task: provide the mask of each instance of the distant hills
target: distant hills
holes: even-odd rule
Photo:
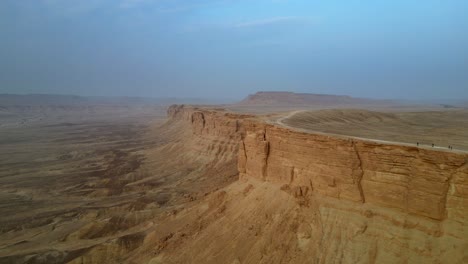
[[[392,107],[396,106],[421,105],[426,105],[437,106],[441,108],[468,108],[468,101],[464,100],[435,100],[425,101],[403,100],[392,100],[361,98],[344,95],[319,94],[305,93],[297,93],[285,91],[261,91],[254,94],[249,95],[244,99],[232,105],[241,107],[264,106],[313,106],[320,107],[324,106],[328,107],[352,107],[385,106]],[[31,107],[44,106],[125,106],[152,105],[189,104],[203,105],[224,104],[229,104],[230,100],[224,99],[182,98],[172,97],[141,97],[119,96],[85,96],[69,95],[47,94],[0,94],[0,107],[16,107],[27,106]]]
[[[62,105],[71,106],[102,105],[146,105],[150,104],[161,105],[167,105],[176,103],[179,104],[196,104],[225,103],[214,100],[196,98],[186,98],[164,97],[159,98],[151,97],[130,97],[124,96],[120,97],[116,96],[84,96],[68,95],[46,94],[28,94],[24,95],[14,94],[0,94],[0,106],[29,106]]]

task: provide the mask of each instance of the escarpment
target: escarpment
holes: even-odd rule
[[[217,174],[232,177],[237,177],[237,163],[239,143],[245,134],[245,127],[242,120],[252,116],[229,113],[220,109],[207,109],[181,105],[173,105],[167,109],[169,120],[166,126],[176,133],[182,133],[185,135],[175,137],[176,142],[181,145],[181,150],[178,154],[185,163],[191,163],[200,170],[200,163],[208,175]]]
[[[4,228],[0,245],[0,263],[240,263],[244,264],[323,263],[468,263],[468,172],[467,153],[454,151],[439,151],[429,148],[397,144],[392,145],[373,141],[318,133],[307,133],[266,122],[273,116],[256,116],[239,114],[216,108],[173,105],[168,110],[168,119],[163,122],[151,122],[134,130],[125,126],[116,130],[118,137],[107,136],[105,148],[95,148],[98,159],[88,153],[89,144],[81,146],[87,159],[80,160],[77,174],[50,179],[64,179],[63,202],[58,199],[55,191],[42,198],[41,193],[9,189],[3,195],[12,201],[25,201],[11,205],[22,207],[19,221],[5,217],[2,223],[13,228]],[[123,140],[123,144],[113,145],[123,136],[137,140]],[[32,201],[39,207],[31,209],[24,207]],[[48,168],[55,175],[55,159]],[[25,179],[38,177],[32,170]],[[73,125],[68,131],[82,133]],[[41,205],[52,200],[48,210]],[[20,183],[31,187],[28,180]],[[131,134],[143,128],[141,134]],[[107,135],[107,130],[96,135]]]
[[[464,216],[458,212],[468,210],[468,196],[466,192],[468,177],[467,154],[439,151],[408,146],[390,145],[362,140],[299,132],[255,121],[245,123],[246,134],[240,148],[238,165],[241,177],[252,177],[280,184],[286,184],[308,190],[321,195],[362,203],[367,203],[400,210],[409,213],[440,220],[450,217],[455,220],[463,220]]]
[[[412,146],[385,144],[372,141],[314,133],[306,133],[267,123],[252,116],[238,115],[221,111],[175,106],[168,110],[173,119],[190,124],[193,137],[210,142],[228,142],[237,157],[230,156],[236,163],[240,181],[228,186],[226,196],[230,197],[224,206],[220,218],[207,224],[206,230],[200,230],[197,241],[186,245],[188,252],[195,252],[201,262],[203,256],[218,261],[248,263],[462,263],[468,262],[468,255],[466,251],[468,231],[468,155],[461,152],[440,151]],[[177,256],[174,252],[173,259],[182,261],[191,260],[191,254]],[[229,241],[229,258],[223,253],[226,246],[223,241]],[[239,251],[244,245],[249,245],[249,250]],[[211,237],[217,237],[217,243],[209,242]],[[218,233],[228,225],[230,231]]]
[[[170,119],[177,120],[182,120],[190,123],[192,127],[192,130],[195,135],[216,136],[227,139],[240,140],[246,132],[243,125],[243,120],[254,116],[242,114],[237,114],[226,112],[222,109],[206,109],[181,105],[173,105],[168,108],[168,115]]]
[[[270,124],[246,115],[174,105],[168,109],[168,115],[174,119],[180,119],[190,122],[194,135],[223,138],[233,145],[229,148],[237,153],[239,177],[244,178],[250,177],[282,185],[286,184],[293,188],[300,188],[303,193],[316,194],[359,203],[368,203],[438,220],[449,218],[461,221],[466,217],[458,212],[468,210],[468,155],[463,153],[449,152],[399,145],[392,145],[357,139],[300,132]]]

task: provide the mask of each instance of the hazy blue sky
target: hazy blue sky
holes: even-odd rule
[[[0,0],[0,93],[51,93],[89,95],[170,96],[197,97],[240,97],[259,90],[287,90],[301,92],[324,93],[383,98],[468,98],[468,1],[434,0],[341,0],[315,1],[311,0],[55,0]]]

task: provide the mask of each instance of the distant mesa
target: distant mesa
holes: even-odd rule
[[[380,102],[383,100],[377,100],[360,98],[356,98],[344,95],[315,94],[305,93],[298,93],[282,91],[263,91],[250,95],[242,101],[237,104],[242,105],[281,105],[299,105],[322,104],[366,104]]]
[[[453,105],[447,104],[440,104],[441,107],[446,108],[458,108],[458,107]]]

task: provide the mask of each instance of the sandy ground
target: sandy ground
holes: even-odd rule
[[[123,111],[111,113],[100,109],[91,109],[95,113],[91,115],[85,110],[65,110],[59,111],[30,112],[22,113],[15,112],[2,120],[0,131],[0,224],[0,263],[15,263],[14,259],[4,259],[9,255],[23,255],[28,253],[48,250],[59,241],[66,241],[78,229],[106,218],[120,222],[114,213],[125,208],[136,208],[144,206],[149,201],[147,196],[137,191],[123,190],[127,183],[146,176],[142,167],[145,157],[140,151],[158,144],[156,139],[145,136],[150,128],[163,120],[165,112],[159,111],[149,115],[149,112],[127,112],[128,116],[122,115]],[[90,231],[80,236],[96,239],[114,232],[114,230],[105,230],[91,231],[91,227]],[[154,193],[160,203],[164,204],[165,198]],[[78,246],[70,242],[70,250]],[[10,116],[23,116],[19,120]],[[125,220],[125,215],[120,216]]]
[[[327,110],[311,111],[303,110],[293,111],[280,117],[275,119],[275,123],[297,129],[301,129],[308,132],[314,132],[353,137],[395,144],[404,144],[417,145],[418,142],[420,147],[427,147],[447,151],[468,151],[468,110],[435,111],[413,112],[382,112],[354,109],[346,109],[342,110]],[[448,149],[449,145],[453,149]]]
[[[225,257],[240,263],[241,256],[251,254],[251,263],[270,263],[294,255],[289,249],[304,250],[302,243],[310,238],[301,238],[298,244],[287,244],[294,240],[298,229],[308,229],[299,224],[321,212],[316,208],[305,210],[283,190],[265,183],[238,182],[237,162],[235,153],[220,153],[230,149],[217,138],[192,142],[192,130],[183,124],[166,122],[165,106],[151,105],[66,107],[62,105],[7,108],[0,108],[0,263],[66,263],[74,260],[79,263],[161,263],[159,256],[177,263],[188,261],[219,263]],[[468,150],[468,112],[463,110],[439,111],[405,110],[372,112],[365,110],[338,110],[310,111],[314,107],[303,108],[296,106],[275,107],[271,106],[224,106],[228,111],[262,113],[265,120],[302,130],[389,141],[401,144],[413,144],[418,141],[424,147],[433,142],[439,147],[451,144],[457,150]],[[228,255],[218,254],[213,258],[213,253],[224,251]],[[232,231],[241,235],[231,238]],[[281,218],[281,212],[289,218]]]
[[[176,126],[164,126],[166,119],[166,106],[152,106],[111,107],[51,107],[13,109],[4,110],[0,122],[0,263],[65,263],[105,243],[117,243],[121,254],[132,249],[139,240],[139,233],[158,222],[160,218],[192,202],[196,199],[235,180],[235,173],[225,166],[226,176],[222,173],[214,180],[204,177],[197,164],[190,161],[191,157],[181,158],[183,144],[177,142],[187,133],[191,134],[191,130]]]

